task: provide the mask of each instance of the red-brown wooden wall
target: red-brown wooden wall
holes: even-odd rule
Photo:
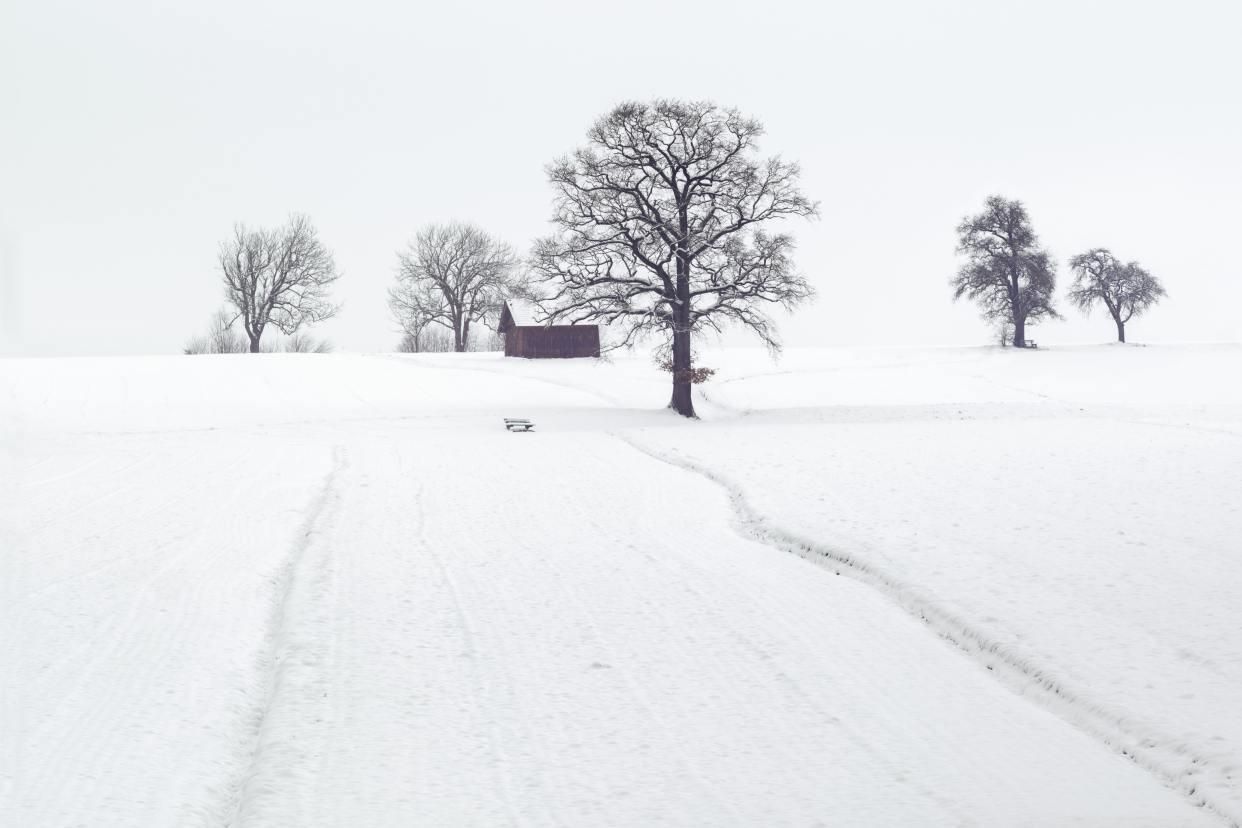
[[[512,326],[505,334],[505,356],[536,358],[557,358],[598,357],[600,353],[600,342],[598,325],[561,325],[557,326]]]

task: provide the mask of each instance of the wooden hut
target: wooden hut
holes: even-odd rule
[[[535,323],[530,309],[517,303],[504,302],[497,331],[504,336],[504,352],[507,357],[548,358],[598,357],[600,353],[600,339],[598,325],[543,325]]]

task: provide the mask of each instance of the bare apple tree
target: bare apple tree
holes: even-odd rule
[[[965,296],[979,303],[985,318],[1009,326],[1014,347],[1026,347],[1026,324],[1034,319],[1059,317],[1052,304],[1055,287],[1055,265],[1049,253],[1040,247],[1025,208],[1020,201],[991,196],[987,199],[983,213],[965,218],[957,228],[959,240],[957,251],[968,258],[952,281],[955,300]]]
[[[506,294],[515,289],[518,261],[510,246],[473,225],[455,222],[444,225],[432,225],[420,231],[405,251],[398,254],[399,262],[396,285],[389,290],[389,307],[403,331],[417,349],[427,327],[434,324],[452,331],[454,350],[461,353],[469,349],[471,323],[482,323],[495,316]]]
[[[1075,274],[1075,280],[1069,292],[1070,301],[1086,313],[1096,304],[1104,304],[1115,324],[1119,343],[1125,343],[1125,325],[1131,318],[1144,312],[1167,294],[1159,280],[1135,262],[1123,263],[1116,259],[1110,251],[1104,248],[1096,248],[1071,258],[1070,265]]]
[[[293,215],[285,226],[274,230],[248,229],[242,224],[235,225],[233,238],[221,246],[219,260],[226,288],[226,296],[241,321],[252,354],[261,351],[261,338],[267,326],[271,325],[289,337],[305,325],[323,321],[335,315],[340,307],[329,300],[328,290],[339,277],[332,255],[319,239],[313,225],[305,215]]]
[[[556,192],[554,218],[560,233],[536,242],[531,259],[531,277],[541,288],[536,300],[547,322],[604,322],[621,333],[616,348],[655,332],[670,346],[673,389],[670,407],[686,417],[695,417],[691,389],[696,377],[692,353],[692,336],[702,329],[719,330],[731,323],[750,329],[771,349],[779,348],[776,330],[763,309],[770,304],[792,309],[814,293],[792,262],[794,243],[789,235],[767,233],[763,225],[787,217],[813,217],[817,207],[798,190],[799,166],[778,158],[757,158],[757,143],[764,130],[759,122],[708,101],[659,100],[651,103],[624,103],[597,121],[587,134],[588,144],[549,166],[548,173]]]

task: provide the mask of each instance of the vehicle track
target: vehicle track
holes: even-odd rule
[[[1158,732],[1124,712],[1109,709],[1070,686],[1053,670],[994,638],[948,610],[917,587],[849,553],[806,539],[775,525],[751,506],[742,488],[728,478],[688,458],[655,450],[622,433],[613,435],[642,454],[707,479],[726,491],[735,517],[734,527],[740,535],[795,555],[839,575],[845,575],[878,590],[988,670],[1016,692],[1107,745],[1157,777],[1164,784],[1217,816],[1233,828],[1242,827],[1242,815],[1234,811],[1214,793],[1229,790],[1236,784],[1234,767],[1222,766],[1198,752],[1194,746]]]
[[[250,824],[254,815],[262,810],[263,800],[275,794],[274,778],[290,776],[293,764],[311,753],[308,745],[296,744],[280,731],[285,706],[294,720],[306,719],[306,706],[320,704],[306,688],[313,686],[331,643],[326,637],[314,635],[327,627],[322,616],[331,616],[330,606],[324,606],[331,594],[326,550],[316,548],[316,538],[325,533],[335,518],[339,479],[349,466],[343,445],[333,447],[332,465],[315,497],[311,500],[275,586],[272,612],[259,663],[264,674],[258,700],[248,717],[245,735],[238,741],[247,746],[244,769],[225,789],[229,794],[219,809],[220,822],[226,826]]]

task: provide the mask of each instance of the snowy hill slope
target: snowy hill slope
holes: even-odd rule
[[[1102,349],[1024,354],[978,351],[793,352],[777,367],[746,352],[708,355],[723,369],[696,424],[661,411],[666,381],[643,360],[527,362],[489,356],[268,356],[0,361],[0,416],[5,424],[3,649],[0,823],[26,825],[497,825],[1222,825],[1238,820],[1242,731],[1236,714],[1242,642],[1229,597],[1242,582],[1237,546],[1242,399],[1225,377],[1242,375],[1242,349]],[[535,418],[535,434],[506,434],[502,416]]]

